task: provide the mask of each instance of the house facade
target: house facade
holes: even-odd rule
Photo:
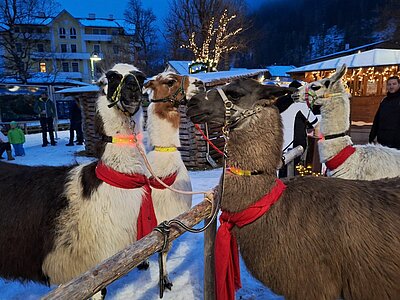
[[[112,15],[107,18],[99,18],[92,14],[85,18],[72,16],[68,11],[64,10],[53,18],[37,17],[28,24],[15,24],[14,31],[20,35],[15,44],[17,51],[22,54],[29,50],[29,74],[40,73],[51,74],[56,76],[89,83],[97,79],[102,70],[109,68],[114,62],[132,62],[133,56],[130,45],[132,35],[123,20],[114,19]],[[12,75],[12,70],[7,70],[7,64],[4,64],[4,75]],[[27,50],[27,35],[31,46]]]

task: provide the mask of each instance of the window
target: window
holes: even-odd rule
[[[69,72],[69,63],[67,62],[63,62],[62,65],[62,71],[65,72]]]
[[[70,45],[71,51],[72,53],[76,53],[77,51],[77,45],[76,44],[72,44]]]
[[[59,29],[59,38],[64,39],[66,38],[66,32],[65,28],[61,27]]]
[[[107,30],[105,29],[101,29],[100,32],[101,35],[106,35],[107,34]]]
[[[100,34],[100,30],[95,28],[92,30],[92,34],[99,35]]]
[[[67,51],[67,44],[60,44],[61,50],[62,53],[66,53]]]
[[[39,67],[40,72],[45,73],[46,71],[46,63],[44,62],[40,62]]]
[[[44,52],[44,44],[37,44],[37,51],[40,52]]]
[[[113,53],[115,54],[119,54],[119,46],[117,45],[113,45]]]
[[[94,44],[93,47],[93,51],[97,53],[98,54],[100,54],[101,50],[100,52],[100,45],[98,44]]]
[[[70,30],[70,38],[72,39],[76,39],[77,38],[76,35],[76,29],[73,27],[71,27]]]
[[[22,53],[22,43],[17,43],[15,44],[16,50],[16,51],[20,53],[21,51]]]
[[[71,64],[72,68],[72,72],[79,72],[79,63],[75,62],[74,62]]]

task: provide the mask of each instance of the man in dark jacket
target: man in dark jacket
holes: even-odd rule
[[[69,143],[65,145],[68,146],[73,146],[74,144],[74,131],[76,131],[77,139],[77,145],[83,145],[83,141],[82,122],[81,111],[78,100],[76,97],[74,100],[70,102],[70,106],[69,110],[70,116],[70,136]]]
[[[56,115],[54,102],[49,99],[48,95],[44,92],[39,99],[35,101],[34,106],[34,111],[39,115],[42,132],[42,138],[43,142],[42,147],[46,147],[49,143],[47,139],[47,132],[49,132],[50,141],[52,146],[55,146],[56,144],[54,137],[54,132],[53,119]]]
[[[387,95],[382,101],[379,106],[378,110],[375,116],[369,137],[369,142],[372,143],[377,137],[377,142],[385,146],[400,149],[400,80],[398,76],[393,76],[388,79],[387,83],[387,87],[388,91]]]

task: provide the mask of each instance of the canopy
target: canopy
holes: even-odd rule
[[[379,66],[385,66],[400,65],[400,50],[390,49],[374,49],[367,51],[345,56],[332,59],[312,64],[307,65],[287,71],[287,73],[297,73],[315,71],[336,69],[339,66],[346,64],[348,68],[372,67]]]

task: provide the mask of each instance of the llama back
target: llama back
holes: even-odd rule
[[[283,294],[289,299],[333,299],[343,293],[345,299],[397,299],[400,294],[400,242],[398,231],[400,224],[400,178],[375,181],[365,181],[345,180],[334,178],[297,177],[287,182],[287,188],[280,199],[273,206],[268,213],[251,224],[239,229],[235,229],[242,255],[248,269],[253,271],[253,276],[264,283],[276,293]],[[397,278],[394,282],[385,278]],[[376,276],[375,272],[380,272],[382,276]]]
[[[395,149],[379,145],[374,145],[368,144],[366,145],[355,145],[356,152],[347,159],[345,164],[332,171],[328,171],[330,176],[347,179],[374,180],[385,178],[392,178],[400,176],[400,150]]]
[[[47,254],[53,249],[56,236],[54,229],[58,216],[68,207],[68,202],[63,192],[66,179],[73,167],[32,167],[0,163],[0,181],[2,185],[0,204],[3,207],[0,211],[0,276],[8,279],[31,280],[42,283],[48,284],[48,279],[42,270],[42,264]]]

